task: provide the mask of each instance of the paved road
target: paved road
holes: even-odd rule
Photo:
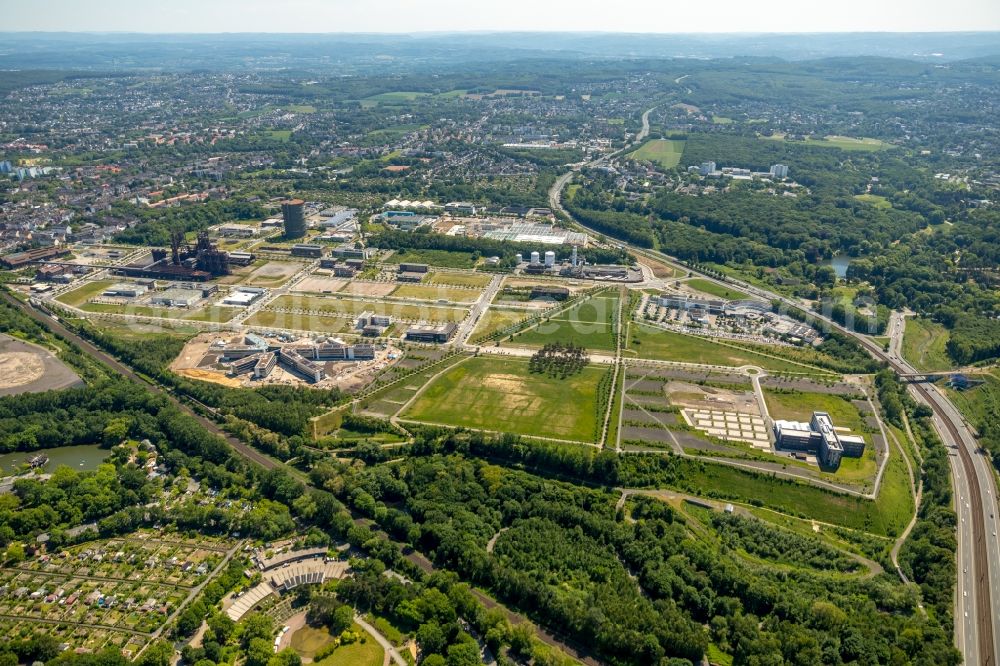
[[[649,118],[650,113],[657,107],[653,107],[645,111],[642,115],[642,128],[635,138],[636,143],[643,141],[649,134],[650,129]]]
[[[385,652],[383,666],[389,666],[390,660],[400,666],[407,666],[407,663],[395,647],[374,627],[367,622],[359,615],[355,615],[354,621],[376,640]]]
[[[489,309],[496,294],[499,290],[503,280],[502,276],[498,275],[494,275],[489,284],[472,306],[469,314],[459,326],[454,339],[458,345],[465,345],[475,329],[479,320]]]
[[[905,330],[905,318],[902,312],[894,310],[891,314],[886,334],[890,339],[888,352],[898,358],[902,358],[902,347]]]
[[[975,437],[957,409],[936,387],[913,384],[910,389],[912,395],[920,402],[930,407],[935,414],[934,425],[944,443],[958,454],[951,467],[956,495],[965,487],[967,504],[959,507],[958,537],[960,572],[955,617],[956,643],[969,664],[997,666],[998,650],[995,639],[1000,636],[1000,613],[994,614],[991,609],[1000,607],[1000,547],[996,530],[997,503],[995,478],[990,463],[979,451]],[[811,314],[832,328],[855,339],[877,360],[885,363],[900,376],[917,372],[899,356],[904,323],[897,317],[890,333],[895,350],[888,352],[868,337],[848,329],[819,313]],[[720,285],[734,286],[753,296],[801,310],[809,310],[804,303],[735,279],[721,281],[694,268],[683,268]],[[549,193],[550,207],[572,218],[561,204],[561,192],[576,172],[571,171],[558,178]],[[622,243],[633,253],[683,266],[678,260],[663,253]],[[603,156],[586,166],[593,167],[615,155]],[[578,225],[596,234],[601,233],[574,220]]]
[[[181,409],[195,418],[210,431],[222,437],[241,455],[267,469],[282,468],[299,478],[303,476],[300,472],[259,452],[223,431],[212,421],[200,415],[163,388],[145,380],[119,361],[68,329],[52,317],[19,301],[6,292],[0,292],[0,298],[21,309],[25,314],[61,337],[74,343],[87,354],[118,372],[128,379],[148,387],[151,391],[166,396]],[[535,625],[535,632],[539,639],[589,666],[602,666],[602,662],[593,657],[586,646],[581,645],[568,638],[560,638]],[[489,609],[496,608],[502,611],[512,624],[526,622],[525,618],[478,590],[473,589],[473,594]],[[429,575],[435,571],[434,565],[420,552],[409,550],[403,556]],[[373,521],[357,517],[354,522],[360,525],[374,525]]]
[[[136,657],[140,656],[144,650],[162,635],[165,630],[173,627],[173,623],[181,613],[201,592],[205,587],[217,577],[224,567],[228,566],[231,559],[245,544],[245,540],[241,540],[228,550],[223,558],[206,579],[190,590],[188,594],[172,613],[150,637],[149,641],[137,652]]]

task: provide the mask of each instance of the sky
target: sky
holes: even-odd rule
[[[1000,30],[1000,0],[797,0],[793,2],[760,2],[756,0],[634,0],[614,2],[607,0],[133,0],[0,0],[0,31],[98,31],[215,33],[224,32],[368,32],[401,33],[444,31],[583,31],[659,33],[710,32],[986,31]]]

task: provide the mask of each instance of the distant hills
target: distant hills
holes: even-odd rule
[[[1000,56],[1000,32],[938,33],[697,34],[553,33],[512,32],[508,33],[424,33],[409,35],[371,34],[271,34],[245,33],[207,34],[62,33],[0,32],[0,69],[146,70],[343,68],[345,74],[409,68],[428,63],[507,61],[534,58],[687,58],[706,59],[744,57],[808,60],[834,57],[877,56],[933,63],[982,58],[994,64]]]

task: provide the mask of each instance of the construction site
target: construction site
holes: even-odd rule
[[[192,378],[232,387],[252,386],[264,384],[307,385],[317,388],[337,387],[343,390],[353,390],[367,385],[377,373],[385,369],[401,356],[401,352],[391,345],[348,342],[327,336],[297,337],[284,334],[275,335],[203,333],[190,340],[170,367],[174,372]]]

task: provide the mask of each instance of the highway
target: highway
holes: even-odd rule
[[[913,383],[908,389],[917,401],[930,407],[934,414],[933,423],[944,444],[957,455],[951,457],[952,481],[956,500],[958,549],[957,556],[957,585],[955,601],[955,641],[967,665],[998,666],[999,652],[996,641],[1000,634],[1000,612],[994,614],[992,608],[1000,609],[1000,539],[997,535],[997,503],[995,478],[990,460],[980,453],[976,438],[955,406],[935,386]],[[901,343],[904,321],[898,314],[890,323],[890,351],[886,351],[868,337],[842,326],[823,314],[810,312],[816,319],[859,342],[873,358],[884,363],[901,376],[918,372],[901,358]],[[622,241],[614,241],[637,255],[672,263],[714,282],[736,287],[753,296],[797,310],[810,311],[806,304],[736,279],[721,281],[661,252],[635,246]],[[562,191],[582,166],[557,178],[549,193],[550,207],[592,234],[602,233],[580,223],[561,204]],[[630,149],[641,141],[641,132],[633,144],[613,153],[601,157],[583,166],[594,167]],[[649,109],[643,116],[644,131],[648,129]]]

